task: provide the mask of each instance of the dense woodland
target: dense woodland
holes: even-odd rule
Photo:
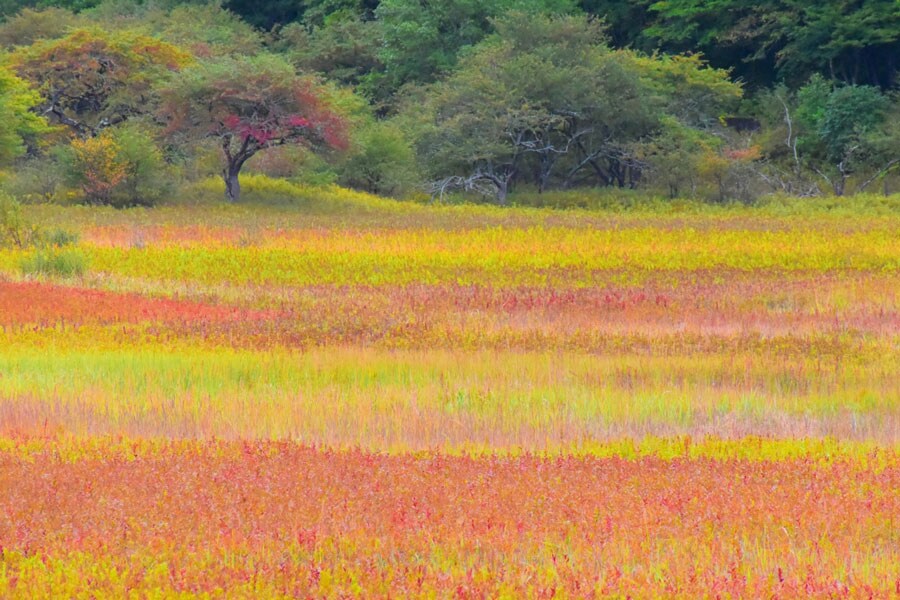
[[[0,114],[0,155],[4,195],[25,202],[56,201],[115,205],[149,205],[184,194],[192,183],[218,177],[229,201],[240,200],[240,175],[254,173],[312,184],[334,183],[382,195],[446,198],[456,194],[506,203],[510,193],[603,188],[722,202],[750,202],[769,193],[812,196],[894,191],[900,159],[900,105],[896,93],[900,52],[900,4],[893,0],[763,0],[658,0],[231,0],[225,3],[117,0],[0,0]]]

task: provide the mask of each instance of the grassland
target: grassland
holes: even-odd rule
[[[650,205],[588,212],[397,204],[343,191],[295,191],[295,203],[279,207],[203,205],[127,211],[34,206],[29,215],[47,226],[77,230],[88,272],[74,279],[26,278],[19,268],[29,251],[0,251],[0,489],[0,596],[159,595],[358,597],[820,596],[883,597],[900,592],[900,220],[890,201],[807,207],[790,200],[760,208]]]

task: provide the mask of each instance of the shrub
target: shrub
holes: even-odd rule
[[[39,239],[39,229],[23,215],[21,204],[14,198],[6,192],[0,191],[0,247],[12,247],[21,249],[33,246]]]
[[[353,150],[341,166],[339,171],[341,184],[374,194],[385,195],[400,195],[410,190],[418,179],[414,153],[410,145],[399,128],[389,123],[375,122],[361,129],[355,137]]]
[[[87,264],[86,256],[76,248],[50,246],[40,248],[22,258],[19,265],[24,275],[71,277],[82,275],[86,272]]]
[[[61,181],[65,177],[56,155],[52,154],[38,158],[33,158],[18,163],[5,179],[3,183],[4,189],[24,204],[32,204],[59,201],[63,195]]]
[[[73,141],[68,151],[62,154],[68,181],[83,191],[85,201],[90,204],[119,207],[136,206],[151,206],[160,200],[171,188],[172,177],[160,151],[150,134],[138,125],[128,125],[108,130],[95,137]]]
[[[41,235],[41,242],[46,246],[61,248],[68,246],[76,245],[80,238],[78,233],[62,229],[56,228],[46,233]]]

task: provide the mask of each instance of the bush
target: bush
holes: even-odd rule
[[[23,214],[21,205],[9,194],[0,191],[0,246],[20,250],[32,249],[21,258],[19,265],[24,275],[69,277],[82,275],[86,272],[87,262],[83,253],[73,246],[80,240],[78,234],[58,228],[45,232],[29,221]]]
[[[11,247],[21,249],[27,248],[36,244],[40,237],[38,228],[27,220],[23,214],[21,204],[14,198],[6,192],[0,191],[0,247]]]
[[[340,167],[339,174],[341,184],[370,193],[382,195],[401,195],[407,192],[414,186],[418,179],[414,152],[400,129],[389,123],[375,122],[363,128],[355,137],[353,150]]]
[[[65,176],[56,155],[51,155],[19,162],[3,182],[4,189],[24,204],[33,204],[60,201],[63,196],[60,183]]]
[[[62,248],[68,246],[76,245],[80,238],[78,233],[68,231],[62,229],[56,228],[40,236],[43,245],[58,248]]]
[[[51,276],[68,277],[81,276],[86,272],[87,262],[86,258],[82,252],[74,248],[64,248],[53,246],[38,249],[22,258],[19,265],[24,275],[41,276]]]
[[[37,9],[25,8],[13,16],[8,17],[0,26],[0,46],[7,48],[30,45],[39,40],[52,39],[64,36],[71,28],[80,26],[85,20],[81,17],[66,9],[50,7]]]
[[[129,125],[107,130],[96,137],[73,141],[69,149],[63,152],[62,159],[69,182],[81,189],[85,201],[90,204],[119,207],[138,206],[152,206],[165,196],[171,189],[172,174],[152,136],[141,125]]]

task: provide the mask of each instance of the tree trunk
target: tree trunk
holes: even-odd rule
[[[498,201],[501,206],[505,206],[507,204],[508,192],[508,180],[502,179],[497,183],[497,197]]]
[[[836,196],[840,197],[844,196],[846,186],[847,176],[842,175],[834,180],[833,191]]]
[[[240,165],[230,165],[225,169],[223,171],[223,177],[225,184],[225,192],[226,200],[233,203],[239,201],[241,192],[239,179]]]

